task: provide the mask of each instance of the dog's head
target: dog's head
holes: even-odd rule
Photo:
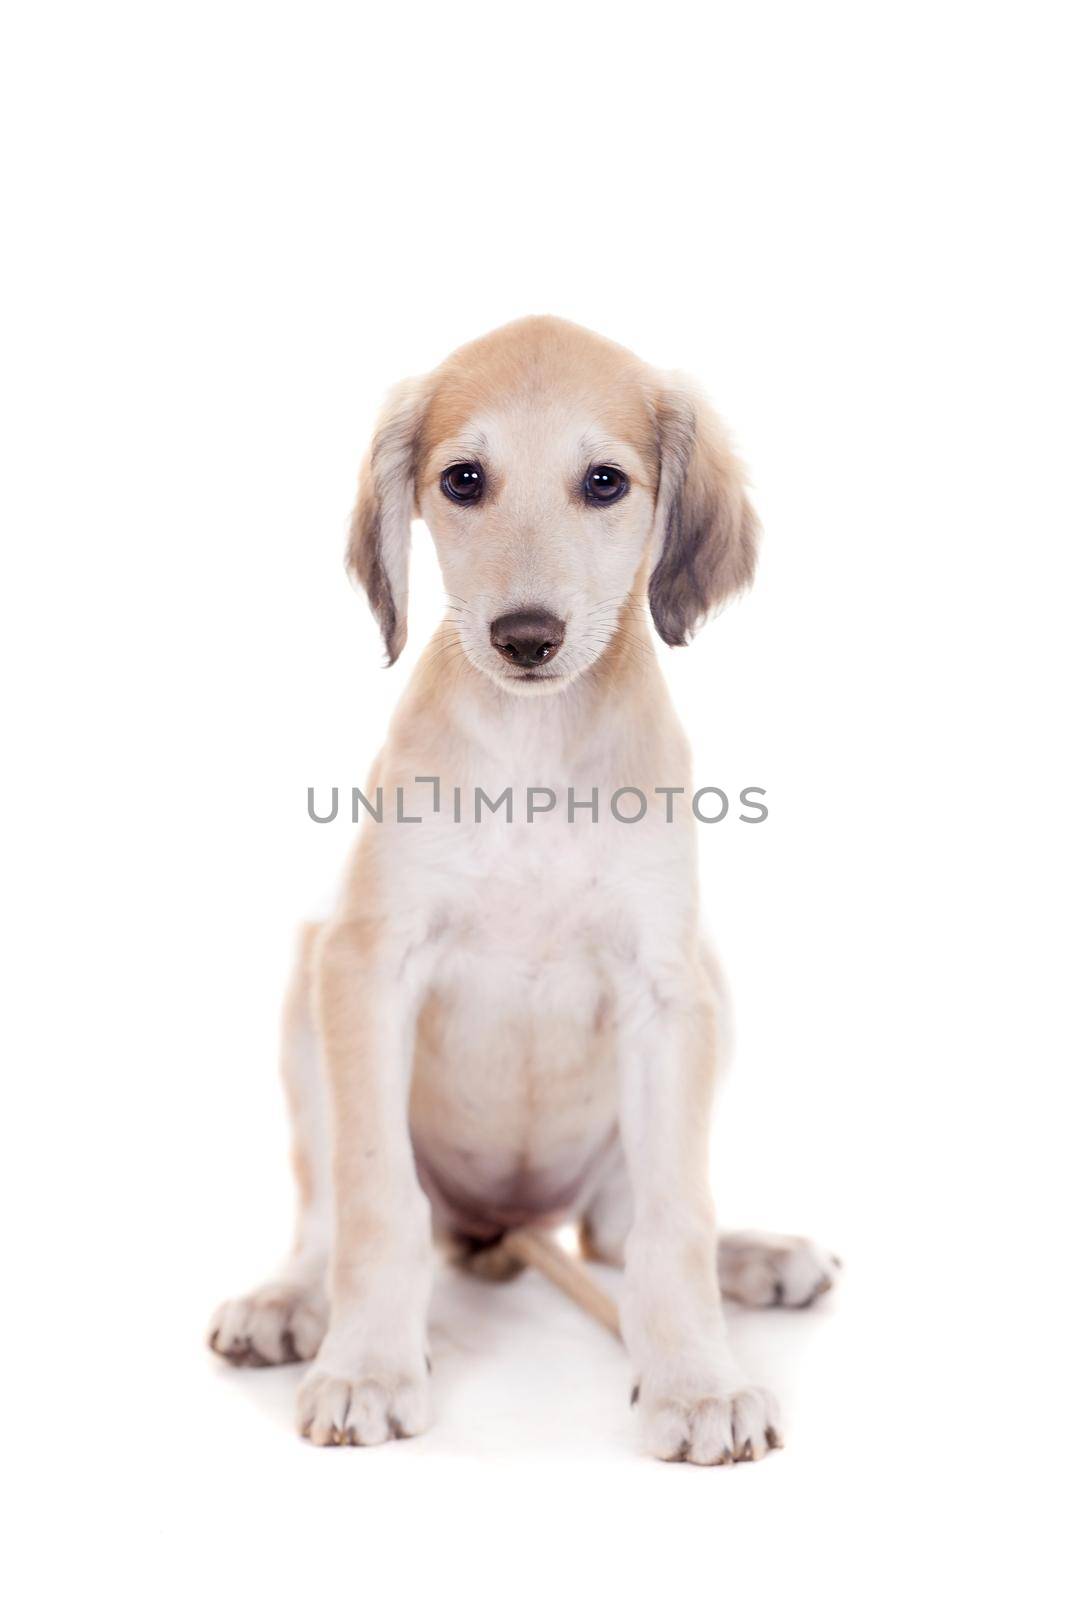
[[[758,527],[744,493],[742,473],[711,410],[687,382],[655,372],[622,348],[557,318],[539,317],[513,323],[459,350],[428,377],[403,384],[389,397],[362,474],[349,547],[349,567],[367,592],[392,663],[405,643],[408,552],[412,518],[419,515],[431,530],[464,652],[474,666],[517,695],[559,690],[594,663],[613,640],[636,585],[648,576],[648,602],[656,628],[669,645],[685,645],[706,615],[752,578]]]

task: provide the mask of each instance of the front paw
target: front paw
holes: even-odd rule
[[[688,1399],[674,1398],[669,1391],[659,1393],[639,1385],[639,1407],[646,1449],[661,1459],[710,1466],[759,1459],[769,1451],[781,1447],[782,1441],[777,1404],[770,1392],[750,1385],[727,1392]]]
[[[378,1445],[394,1438],[408,1438],[424,1432],[429,1424],[428,1382],[425,1374],[401,1375],[369,1371],[349,1377],[335,1374],[316,1363],[299,1389],[297,1403],[299,1432],[315,1445]]]

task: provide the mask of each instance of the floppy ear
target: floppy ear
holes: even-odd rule
[[[351,521],[346,563],[350,575],[362,585],[382,633],[389,665],[395,662],[406,640],[408,575],[411,526],[415,510],[415,470],[420,426],[424,410],[427,386],[426,379],[415,379],[397,386],[389,395],[378,422],[372,444],[362,466],[356,506]]]
[[[656,404],[660,451],[660,478],[656,511],[657,557],[649,585],[649,605],[657,631],[670,646],[687,644],[708,613],[753,580],[759,525],[746,497],[742,467],[732,452],[722,426],[702,397],[686,381],[673,379],[659,393]]]

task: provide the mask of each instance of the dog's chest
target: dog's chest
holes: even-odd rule
[[[625,893],[607,841],[596,825],[568,822],[565,815],[509,825],[502,816],[456,832],[449,844],[423,836],[420,887],[426,901],[432,956],[420,1025],[412,1103],[413,1134],[426,1172],[434,1174],[439,1188],[508,1219],[567,1205],[609,1139],[616,1115],[614,1028],[618,946],[625,938]]]
[[[510,823],[501,812],[457,825],[444,818],[428,818],[395,875],[393,886],[408,914],[418,915],[434,948],[434,967],[469,958],[514,965],[518,976],[565,957],[573,965],[586,953],[624,946],[633,921],[640,915],[640,886],[655,874],[655,853],[632,831],[578,814],[571,821],[564,805],[559,813],[527,819],[516,811]]]

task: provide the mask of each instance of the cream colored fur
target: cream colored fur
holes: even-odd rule
[[[646,590],[661,633],[679,642],[751,575],[756,527],[721,429],[689,386],[651,371],[620,348],[554,319],[530,319],[481,340],[393,397],[365,468],[349,557],[377,612],[391,658],[403,647],[409,520],[421,514],[436,543],[451,606],[400,702],[366,792],[383,786],[387,820],[362,826],[334,917],[304,937],[287,1018],[286,1073],[293,1114],[302,1217],[295,1252],[276,1282],[221,1309],[211,1329],[214,1348],[236,1361],[316,1357],[299,1393],[299,1427],[314,1443],[374,1443],[423,1430],[430,1416],[426,1326],[435,1230],[472,1249],[517,1224],[579,1219],[588,1251],[624,1266],[621,1310],[645,1441],[655,1455],[707,1464],[759,1457],[781,1440],[774,1399],[745,1380],[728,1348],[721,1293],[755,1304],[804,1304],[830,1284],[835,1263],[801,1239],[716,1235],[707,1171],[709,1106],[724,1039],[720,985],[698,922],[695,825],[687,805],[667,824],[656,787],[691,786],[688,749],[648,635]],[[543,674],[515,674],[489,642],[492,620],[526,606],[549,610],[567,623],[562,649]],[[490,491],[479,506],[454,506],[439,489],[441,471],[459,459],[485,463]],[[595,461],[612,461],[632,485],[618,506],[588,506],[574,487]],[[650,796],[649,814],[636,826],[614,820],[606,797],[627,784]],[[475,787],[494,797],[511,786],[517,813],[471,815]],[[526,822],[521,799],[528,785],[556,792],[556,810]],[[566,810],[569,790],[581,801],[600,790],[600,820]],[[416,824],[397,822],[391,798],[399,787]],[[465,795],[464,821],[452,820],[452,788]],[[435,808],[424,774],[441,778],[441,810]]]

